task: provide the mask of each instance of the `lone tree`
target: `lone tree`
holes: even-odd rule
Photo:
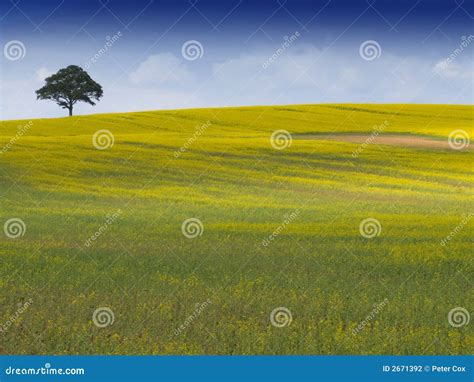
[[[99,100],[103,95],[103,88],[91,78],[87,72],[78,66],[71,65],[62,69],[56,73],[45,79],[46,84],[41,88],[36,91],[37,99],[46,100],[53,100],[61,107],[69,110],[69,116],[72,116],[73,106],[79,101],[86,102],[91,105],[95,105],[94,100]]]

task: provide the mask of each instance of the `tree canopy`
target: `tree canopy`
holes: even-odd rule
[[[75,104],[80,101],[95,105],[94,100],[98,101],[103,95],[103,90],[101,86],[91,78],[87,72],[80,67],[75,65],[71,65],[44,79],[46,83],[42,88],[36,90],[37,99],[44,100],[53,100],[61,107],[69,110],[69,116],[71,116]]]

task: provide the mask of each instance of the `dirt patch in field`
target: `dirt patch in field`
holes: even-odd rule
[[[397,146],[417,148],[447,149],[451,149],[447,140],[439,140],[426,137],[422,137],[405,135],[387,135],[381,134],[376,136],[357,134],[336,134],[332,135],[310,134],[306,134],[295,137],[295,139],[316,140],[329,140],[345,142],[350,142],[362,144],[364,143],[371,144],[377,144]]]

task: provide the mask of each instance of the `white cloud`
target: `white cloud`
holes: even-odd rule
[[[44,81],[47,77],[51,76],[54,72],[50,70],[45,67],[40,67],[36,72],[37,79],[40,81]]]
[[[325,102],[346,101],[355,94],[359,95],[360,102],[364,102],[362,98],[369,94],[369,90],[378,82],[372,80],[368,77],[388,77],[383,73],[386,69],[380,64],[369,63],[361,59],[358,54],[353,57],[344,58],[334,53],[322,51],[311,45],[302,45],[290,47],[281,55],[264,69],[262,64],[266,62],[273,52],[264,52],[251,55],[246,55],[219,63],[213,65],[213,72],[215,76],[214,85],[217,91],[221,87],[220,96],[227,95],[232,103],[245,104],[247,99],[260,104]],[[390,81],[394,82],[395,78]]]
[[[472,65],[466,68],[459,64],[454,63],[448,59],[444,59],[446,60],[441,60],[437,62],[433,69],[434,71],[444,77],[452,79],[452,78],[471,79],[473,78],[474,72]]]
[[[178,58],[171,53],[161,53],[163,54],[152,55],[142,62],[135,71],[130,74],[130,79],[133,84],[152,84],[185,85],[193,82],[194,78],[193,74],[186,66],[182,59]]]
[[[379,59],[368,61],[361,58],[357,50],[334,50],[324,51],[307,44],[291,46],[265,69],[261,66],[273,52],[260,52],[252,55],[248,54],[212,65],[215,76],[214,86],[219,95],[215,100],[216,104],[221,104],[223,98],[230,100],[229,104],[241,104],[310,103],[314,102],[397,103],[415,102],[424,103],[447,103],[458,102],[459,97],[465,97],[466,79],[473,78],[472,67],[468,62],[458,62],[447,67],[446,76],[453,80],[448,84],[446,78],[432,75],[433,61],[429,59],[410,57],[399,57],[384,51]]]
[[[89,105],[78,104],[74,114],[86,113],[119,112],[177,108],[246,105],[264,105],[333,102],[372,103],[473,103],[472,88],[473,68],[468,56],[458,57],[447,66],[429,57],[393,56],[385,48],[380,58],[372,61],[364,61],[359,55],[358,49],[331,49],[325,51],[308,44],[294,43],[264,69],[263,65],[275,51],[263,50],[209,63],[205,61],[190,63],[170,53],[165,53],[149,56],[125,79],[117,82],[117,75],[108,68],[101,69],[99,65],[95,68],[94,79],[98,79],[104,87],[104,96],[93,109]],[[17,118],[63,116],[65,111],[51,102],[37,101],[34,92],[39,87],[37,82],[22,80],[5,79],[2,84],[3,100],[3,118]],[[32,77],[44,78],[52,72],[44,67],[31,72]]]

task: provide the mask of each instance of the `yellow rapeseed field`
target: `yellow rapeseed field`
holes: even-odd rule
[[[472,281],[473,151],[466,138],[473,136],[474,106],[446,105],[327,105],[197,109],[98,115],[0,122],[0,193],[1,197],[0,352],[6,354],[471,354],[474,344],[472,323],[466,323],[473,308]],[[414,145],[392,144],[383,137],[410,137]]]

